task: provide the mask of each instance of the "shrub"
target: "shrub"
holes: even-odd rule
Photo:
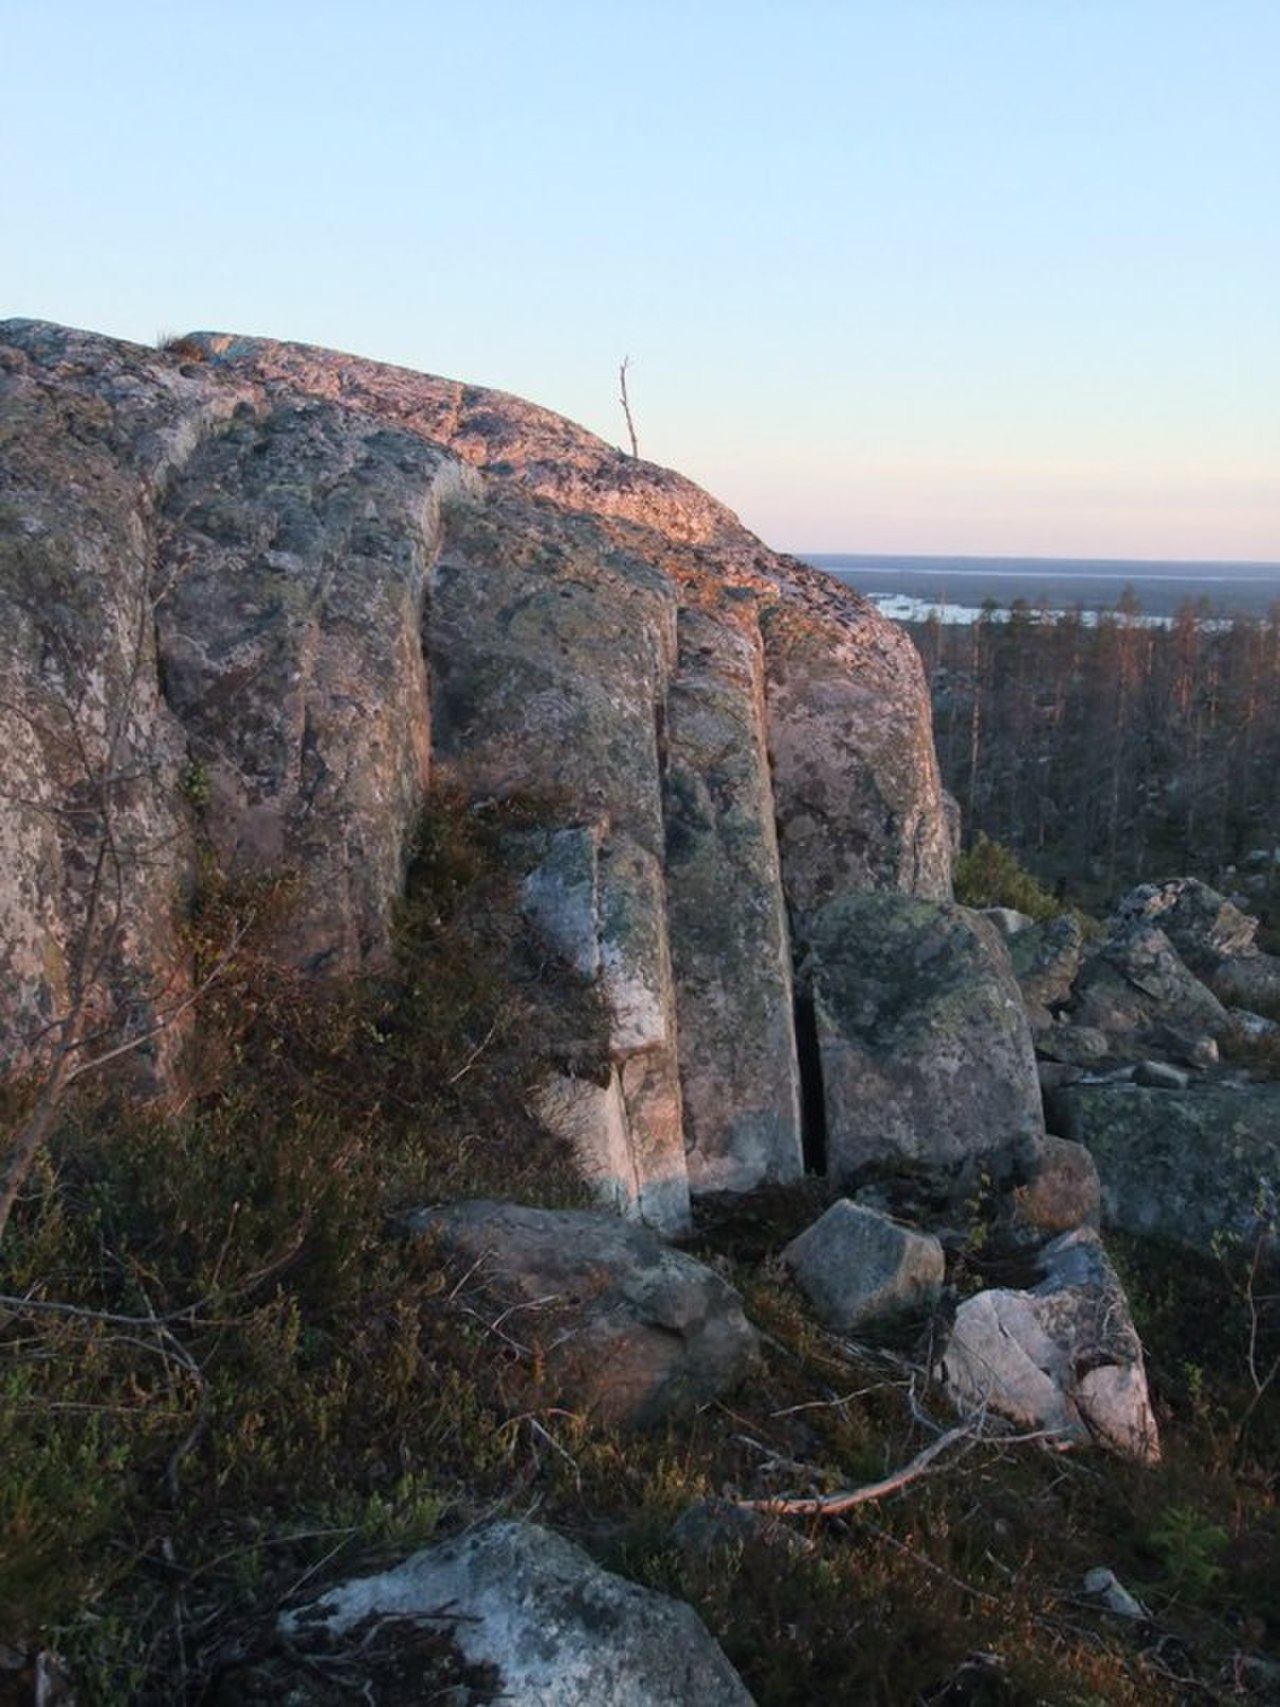
[[[971,848],[956,861],[953,876],[956,900],[972,908],[1002,907],[1014,909],[1036,920],[1049,919],[1067,910],[1021,865],[1014,852],[980,832]]]

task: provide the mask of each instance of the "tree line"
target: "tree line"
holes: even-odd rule
[[[1168,622],[1148,620],[1128,587],[1114,607],[1093,616],[1081,608],[1055,613],[1018,599],[1004,612],[990,600],[972,625],[944,625],[935,617],[908,626],[923,660],[933,703],[936,741],[944,783],[961,805],[967,842],[980,832],[1014,849],[1037,877],[1076,897],[1104,906],[1137,881],[1191,874],[1231,888],[1250,879],[1250,892],[1263,904],[1280,889],[1274,860],[1280,829],[1280,601],[1263,616],[1213,617],[1206,601],[1188,602]]]

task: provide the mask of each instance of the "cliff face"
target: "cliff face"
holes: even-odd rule
[[[571,1132],[606,1191],[664,1225],[682,1221],[690,1192],[795,1177],[803,1168],[794,986],[818,912],[844,896],[883,890],[943,901],[949,894],[948,838],[922,681],[912,645],[854,594],[761,546],[728,511],[678,476],[627,456],[550,413],[504,395],[300,346],[203,334],[163,353],[35,322],[0,325],[0,751],[0,1058],[14,1064],[34,1055],[83,982],[103,1026],[143,1027],[184,986],[176,921],[196,871],[195,804],[227,869],[295,869],[302,891],[288,955],[316,971],[358,970],[384,957],[416,812],[429,781],[443,777],[476,799],[524,792],[545,799],[549,850],[525,877],[525,904],[558,953],[604,989],[612,1016],[612,1077],[607,1087],[547,1078],[543,1117]],[[108,877],[111,929],[85,965],[76,962],[83,922]],[[169,1071],[162,1032],[154,1071]]]

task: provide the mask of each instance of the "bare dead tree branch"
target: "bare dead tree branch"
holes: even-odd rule
[[[629,354],[623,360],[619,368],[620,397],[630,441],[632,458],[638,459],[639,454],[637,437],[629,404],[627,381],[627,372],[630,362]]]

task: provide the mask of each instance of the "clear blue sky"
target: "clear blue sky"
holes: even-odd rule
[[[520,393],[624,443],[616,368],[626,354],[641,452],[706,484],[775,547],[801,550],[1280,559],[1280,0],[789,0],[486,0],[153,4],[136,0],[0,0],[0,313],[45,317],[151,343],[160,332],[219,328],[313,341]]]

